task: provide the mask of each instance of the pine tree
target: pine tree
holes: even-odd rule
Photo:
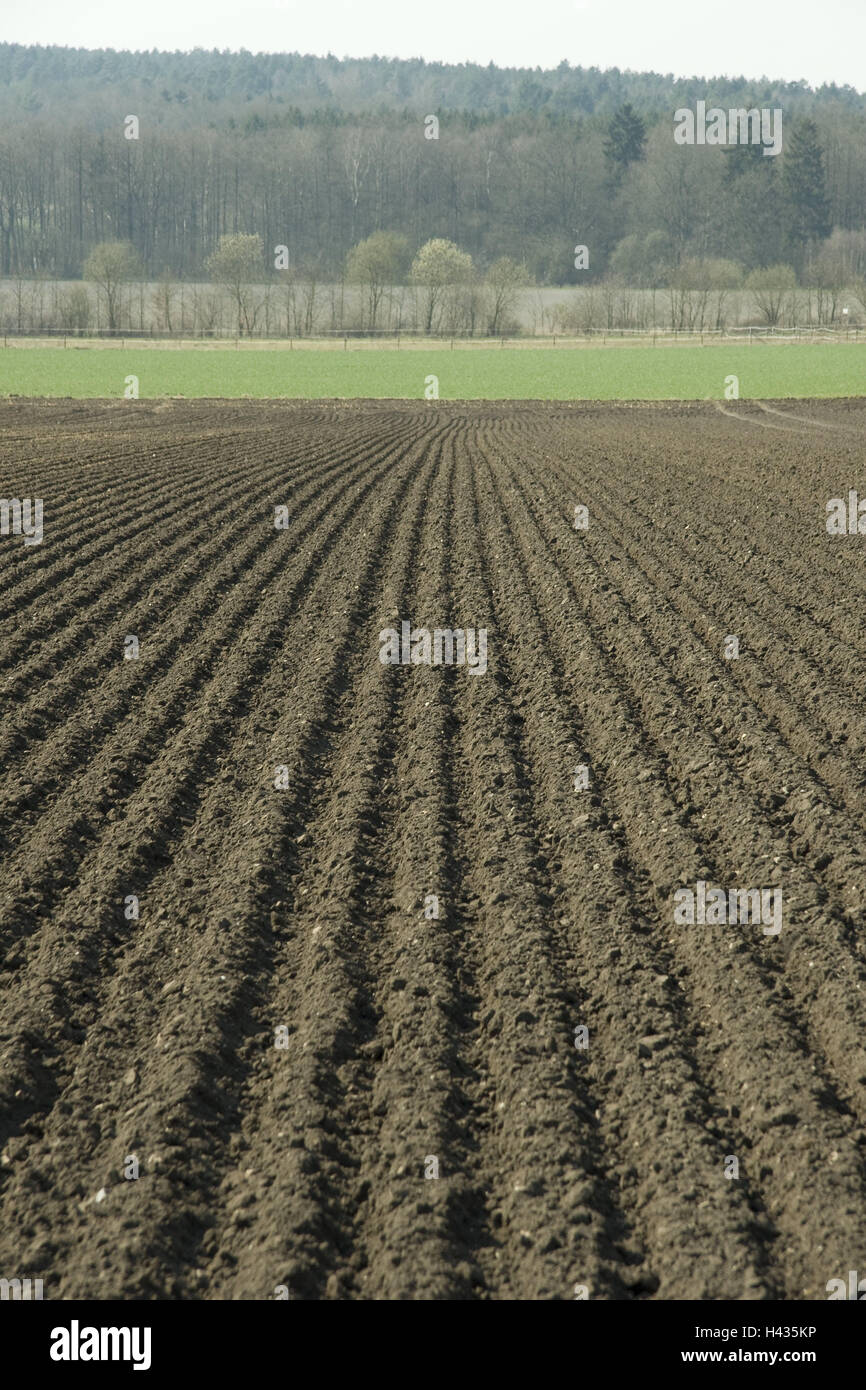
[[[792,255],[800,262],[810,243],[827,238],[831,230],[823,151],[816,123],[808,117],[798,122],[787,142],[783,157],[783,183],[786,203],[788,240]]]
[[[605,156],[615,181],[619,182],[631,163],[643,161],[645,154],[646,132],[645,122],[628,102],[616,111],[611,119],[604,145]]]

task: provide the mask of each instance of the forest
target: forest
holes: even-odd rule
[[[262,281],[275,278],[275,249],[282,246],[293,282],[341,283],[369,238],[388,235],[394,254],[390,278],[406,284],[414,257],[432,240],[453,243],[479,277],[506,261],[527,286],[590,286],[612,280],[624,286],[735,291],[762,274],[820,290],[855,283],[866,274],[866,97],[850,88],[745,79],[688,78],[561,65],[548,71],[371,58],[345,59],[294,54],[115,52],[1,44],[0,49],[0,277],[76,282],[100,246],[124,244],[141,281],[204,281],[225,238],[258,238]],[[681,146],[673,138],[675,110],[702,101],[723,107],[774,108],[785,114],[781,157],[765,159],[758,145]]]

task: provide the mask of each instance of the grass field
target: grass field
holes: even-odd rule
[[[215,349],[91,348],[11,348],[0,351],[0,395],[94,398],[123,397],[129,376],[136,377],[141,398],[165,397],[424,398],[427,379],[435,375],[441,399],[724,399],[726,378],[736,375],[741,399],[859,396],[866,385],[866,344],[779,345],[757,344],[749,346],[586,348],[442,349],[318,351],[275,349],[236,351],[228,345]]]

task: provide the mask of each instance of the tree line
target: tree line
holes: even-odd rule
[[[726,332],[746,326],[791,329],[814,325],[861,330],[866,314],[866,233],[834,233],[828,240],[809,283],[800,282],[791,266],[779,265],[744,273],[734,262],[687,260],[646,288],[644,280],[612,272],[601,282],[553,289],[531,284],[522,265],[503,256],[482,272],[462,249],[443,239],[431,239],[409,260],[406,240],[396,234],[379,232],[353,247],[339,280],[322,281],[289,266],[286,247],[278,247],[277,268],[263,277],[261,238],[250,233],[224,236],[207,264],[208,281],[191,283],[166,274],[149,283],[131,242],[108,242],[97,245],[86,259],[83,283],[17,276],[0,283],[0,332],[28,335],[56,332],[87,337],[91,332],[128,335],[303,337],[333,334],[430,334],[485,337],[556,334],[578,336],[617,330]]]
[[[378,59],[342,60],[294,55],[120,53],[0,45],[0,275],[76,279],[97,246],[120,242],[130,244],[144,279],[202,280],[224,237],[258,236],[262,278],[274,272],[276,246],[286,246],[294,278],[317,283],[344,279],[370,237],[391,237],[403,275],[426,244],[445,240],[460,249],[484,280],[503,259],[520,267],[526,285],[588,285],[614,277],[627,284],[663,287],[698,274],[740,282],[756,271],[785,266],[804,285],[859,257],[858,238],[866,225],[866,98],[848,88],[688,79],[561,66],[549,72]],[[678,147],[673,140],[674,110],[700,98],[726,106],[780,106],[786,119],[782,155],[764,159],[760,146]]]

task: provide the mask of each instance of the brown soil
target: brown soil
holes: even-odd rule
[[[0,404],[2,496],[44,498],[44,543],[0,538],[0,1277],[42,1277],[47,1298],[270,1299],[281,1285],[296,1299],[572,1299],[579,1284],[595,1299],[817,1299],[866,1259],[866,1053],[864,1025],[866,538],[827,536],[824,504],[863,483],[864,402],[661,405],[50,402]],[[416,626],[488,628],[489,669],[381,665],[377,633],[406,617]],[[726,888],[782,885],[784,927],[674,925],[673,891],[702,879]],[[589,506],[589,531],[573,529],[575,503]],[[574,767],[589,765],[590,790],[574,791]],[[126,634],[140,638],[139,660],[122,660]],[[290,529],[273,528],[275,505],[289,506]],[[739,635],[740,659],[724,660],[726,635]],[[439,895],[440,919],[424,918],[425,895]],[[130,894],[141,899],[138,921],[123,915]],[[275,766],[288,766],[288,788],[274,788]]]

